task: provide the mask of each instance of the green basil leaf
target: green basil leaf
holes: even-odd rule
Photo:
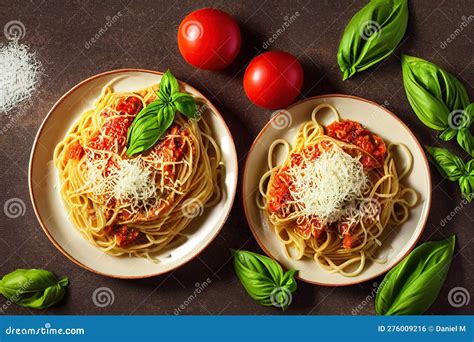
[[[161,101],[165,103],[171,102],[171,98],[174,93],[179,92],[179,84],[177,80],[174,76],[170,71],[171,70],[167,70],[162,76],[159,88],[158,96]]]
[[[423,314],[435,301],[446,278],[451,262],[455,244],[455,235],[446,240],[433,242],[427,242],[416,248],[386,275],[377,292],[376,296],[375,305],[377,314],[384,315],[414,315]]]
[[[51,272],[39,269],[19,269],[4,276],[0,281],[0,293],[13,302],[21,306],[37,309],[43,309],[51,306],[57,303],[64,297],[69,278],[65,277],[59,281]]]
[[[439,138],[445,141],[448,141],[452,139],[457,136],[458,131],[455,129],[448,127],[450,128],[446,128],[439,136]]]
[[[436,148],[426,147],[426,149],[429,154],[430,160],[437,168],[442,175],[451,181],[458,181],[460,177],[464,175],[465,171],[465,165],[462,159],[445,149],[441,148]]]
[[[464,110],[464,115],[461,121],[460,128],[469,128],[474,120],[474,103],[470,103]]]
[[[464,198],[466,198],[468,202],[471,202],[474,198],[474,159],[471,159],[470,161],[466,163],[465,168],[465,173],[459,180],[459,185]]]
[[[404,36],[407,26],[409,13],[408,12],[407,0],[372,0],[368,4],[355,14],[346,27],[340,43],[337,55],[338,64],[345,80],[356,73],[366,69],[385,59],[393,52]]]
[[[469,129],[470,128],[462,128],[458,131],[457,136],[457,141],[460,146],[472,157],[474,157],[474,138],[472,134]]]
[[[439,131],[445,130],[449,128],[458,129],[455,121],[456,111],[461,110],[468,105],[469,99],[465,88],[454,76],[432,63],[416,57],[402,55],[402,68],[404,87],[410,104],[413,110],[418,117],[424,124],[432,129]],[[450,134],[450,139],[454,136]]]
[[[295,270],[290,270],[284,273],[280,265],[274,260],[256,253],[246,251],[239,250],[233,251],[234,263],[234,269],[240,281],[250,297],[262,305],[267,306],[274,306],[281,307],[283,311],[290,305],[292,297],[291,293],[295,291],[297,287],[296,282],[294,278]]]
[[[137,153],[145,151],[154,146],[154,145],[163,135],[172,124],[175,116],[175,109],[173,105],[159,104],[157,107],[147,111],[140,112],[133,122],[129,130],[128,137],[129,135],[128,144],[127,155],[131,156]]]
[[[474,175],[469,176],[467,175],[463,175],[459,180],[459,186],[462,194],[465,199],[469,202],[471,202],[474,198]]]
[[[173,94],[171,99],[177,110],[179,112],[185,115],[190,118],[194,119],[197,118],[198,114],[196,103],[194,99],[190,94],[184,93],[177,93]]]

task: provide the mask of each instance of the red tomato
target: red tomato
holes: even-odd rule
[[[239,52],[241,44],[241,35],[239,27],[234,19],[228,14],[220,10],[209,8],[205,8],[193,12],[186,16],[179,26],[178,35],[178,41],[179,49],[184,59],[190,64],[196,67],[208,70],[217,70],[225,68],[235,59]]]
[[[249,99],[255,104],[261,107],[269,109],[276,109],[285,108],[295,100],[299,94],[303,83],[304,76],[302,67],[298,60],[292,55],[288,53],[280,51],[270,51],[257,56],[251,61],[246,70],[244,77],[244,89]]]

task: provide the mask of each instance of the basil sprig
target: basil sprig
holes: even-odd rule
[[[466,163],[456,155],[443,148],[435,147],[426,147],[430,161],[434,164],[442,176],[453,182],[458,182],[463,197],[469,202],[474,198],[474,159],[472,159]]]
[[[402,67],[404,87],[410,104],[414,112],[423,123],[430,128],[442,132],[439,137],[445,141],[451,140],[458,135],[458,142],[462,148],[472,156],[474,143],[469,128],[471,122],[472,108],[468,108],[469,102],[469,98],[466,89],[456,77],[434,64],[420,58],[404,55],[402,55]]]
[[[188,117],[193,119],[197,118],[198,114],[195,100],[190,94],[184,93],[180,93],[179,83],[169,70],[162,77],[157,94],[158,96],[156,100],[145,107],[140,111],[129,128],[127,135],[127,155],[130,156],[144,151],[154,146],[157,141],[161,138],[174,121],[176,110]]]
[[[393,52],[404,36],[407,26],[409,13],[408,12],[407,0],[372,0],[368,4],[355,14],[346,27],[342,37],[337,55],[337,59],[340,69],[343,74],[343,80],[348,79],[356,73],[366,69],[385,59]]]
[[[21,306],[37,309],[43,309],[51,306],[57,303],[64,297],[69,278],[65,277],[58,281],[54,274],[48,271],[40,269],[19,269],[4,276],[0,281],[0,293],[11,301]]]
[[[428,151],[430,161],[436,166],[441,175],[451,181],[458,182],[463,196],[469,203],[474,197],[474,159],[472,159],[466,163],[460,158],[446,149],[433,147],[426,147],[427,153]]]
[[[242,250],[237,250],[233,252],[233,260],[235,272],[243,286],[252,299],[265,306],[274,306],[281,307],[284,312],[291,303],[292,297],[291,293],[296,290],[297,284],[294,278],[295,270],[283,271],[279,263],[274,260],[256,253]]]
[[[375,306],[377,314],[384,315],[414,315],[423,314],[435,301],[446,278],[452,259],[455,243],[455,235],[446,240],[427,242],[416,248],[386,275],[378,290],[376,295]]]

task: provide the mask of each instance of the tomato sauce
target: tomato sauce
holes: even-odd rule
[[[342,120],[344,121],[335,122],[326,127],[327,135],[345,142],[353,144],[359,147],[371,156],[363,155],[361,158],[361,162],[366,169],[378,168],[382,166],[387,153],[386,145],[382,139],[377,135],[364,128],[360,123],[349,120]],[[345,152],[347,152],[351,154],[350,150]]]
[[[135,229],[131,228],[126,225],[118,226],[108,226],[104,228],[104,232],[108,235],[114,235],[116,243],[120,247],[125,247],[132,244],[136,243],[138,239],[142,233]]]
[[[114,117],[106,121],[97,135],[88,142],[88,147],[95,150],[108,151],[112,151],[117,153],[121,152],[127,143],[127,133],[129,128],[133,121],[133,117],[129,116],[136,116],[142,108],[142,103],[137,97],[128,97],[126,98],[120,99],[115,108],[116,111],[123,116]],[[106,117],[110,115],[107,111],[101,114]]]
[[[66,161],[70,159],[76,160],[80,160],[84,154],[84,150],[82,146],[79,142],[77,142],[70,146],[69,145],[69,149],[66,155]]]

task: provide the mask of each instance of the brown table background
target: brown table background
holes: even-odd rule
[[[242,86],[243,71],[250,59],[262,50],[263,43],[281,28],[286,19],[297,12],[299,16],[269,48],[289,51],[299,58],[305,70],[305,80],[301,98],[328,93],[342,93],[360,96],[384,105],[399,116],[415,133],[424,145],[444,144],[435,138],[435,133],[421,124],[411,110],[403,89],[399,56],[401,52],[428,59],[457,75],[474,99],[473,42],[474,23],[469,23],[459,35],[454,32],[474,11],[471,0],[443,1],[424,0],[410,1],[410,18],[407,33],[396,53],[382,63],[344,82],[338,69],[336,55],[340,37],[351,16],[365,4],[364,0],[310,1],[199,1],[181,0],[159,1],[49,1],[39,0],[23,1],[3,0],[0,5],[0,28],[11,20],[20,20],[26,26],[26,34],[22,41],[36,51],[45,68],[41,87],[34,93],[25,113],[15,110],[9,116],[0,114],[1,126],[13,126],[0,136],[1,176],[0,206],[11,198],[20,198],[26,205],[25,215],[10,220],[1,210],[0,253],[0,273],[5,274],[17,268],[47,268],[60,276],[68,275],[71,283],[64,301],[54,307],[40,312],[46,314],[172,314],[195,291],[195,283],[211,279],[212,283],[183,309],[181,314],[280,314],[280,309],[259,306],[248,297],[234,273],[230,259],[229,248],[243,248],[262,253],[252,237],[244,216],[241,203],[240,188],[231,214],[220,234],[199,257],[177,270],[162,276],[141,280],[124,280],[110,279],[81,269],[56,250],[43,233],[35,217],[28,194],[27,171],[30,153],[35,134],[46,114],[58,98],[75,84],[92,75],[113,69],[130,67],[160,70],[171,68],[177,77],[201,90],[221,111],[234,136],[238,151],[241,175],[246,154],[252,141],[270,117],[271,112],[252,105],[245,96]],[[444,180],[435,170],[432,174],[433,186],[433,203],[428,223],[421,240],[443,239],[456,232],[458,240],[452,267],[438,299],[427,314],[465,314],[473,312],[473,303],[457,308],[448,303],[448,292],[455,287],[463,287],[473,294],[473,205],[462,204],[457,184]],[[183,60],[178,50],[176,37],[178,25],[188,12],[211,5],[226,11],[237,19],[243,36],[241,53],[235,63],[223,72],[211,72],[194,69]],[[329,287],[313,286],[300,281],[289,314],[351,314],[360,303],[363,307],[357,314],[374,314],[374,302],[369,297],[373,289],[373,281],[349,287]],[[109,287],[115,295],[114,303],[101,309],[93,303],[92,294],[98,287]],[[120,13],[120,18],[88,49],[84,46],[110,18]],[[39,312],[13,305],[4,310],[8,314],[34,314]],[[441,222],[456,206],[461,207],[449,223],[443,226]],[[443,44],[452,34],[455,38],[443,48]],[[448,147],[457,149],[453,141]],[[0,305],[6,303],[2,296]],[[2,35],[0,41],[7,42]]]

